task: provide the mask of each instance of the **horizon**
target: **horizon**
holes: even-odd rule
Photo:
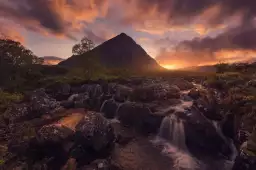
[[[256,10],[256,3],[252,0],[241,2],[240,0],[230,1],[217,0],[213,2],[208,0],[196,1],[192,4],[189,0],[176,1],[165,0],[147,1],[131,0],[133,1],[110,0],[104,0],[100,1],[94,0],[89,1],[75,0],[55,0],[46,2],[42,0],[10,0],[7,2],[0,2],[0,21],[1,25],[0,30],[0,34],[21,42],[38,56],[54,56],[66,59],[72,55],[72,46],[85,36],[92,40],[97,45],[123,32],[131,37],[153,58],[162,66],[166,68],[172,69],[204,65],[213,65],[220,62],[225,62],[229,63],[250,61],[255,59],[256,39],[256,22],[255,18]]]

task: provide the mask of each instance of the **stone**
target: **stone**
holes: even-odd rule
[[[240,151],[240,152],[236,159],[232,170],[255,170],[256,168],[256,157],[254,156],[250,156],[244,152],[242,151]]]
[[[180,78],[181,79],[177,79],[170,83],[174,85],[175,85],[182,91],[192,89],[194,86],[192,83],[187,81],[187,80]]]
[[[55,100],[56,99],[51,98],[46,94],[44,89],[39,89],[32,92],[30,98],[30,102],[29,104],[31,108],[31,111],[40,115],[48,113],[52,110],[57,108],[60,107],[60,103]]]
[[[162,115],[158,115],[152,114],[152,113],[149,108],[142,105],[142,104],[131,102],[127,102],[123,104],[122,104],[117,112],[118,119],[120,120],[123,125],[132,127],[139,131],[140,132],[147,134],[150,133],[156,133],[158,130],[160,126],[163,117]]]
[[[251,86],[252,87],[256,87],[256,80],[251,80],[247,82],[246,85],[250,87]]]
[[[195,89],[190,90],[188,94],[188,97],[189,95],[192,99],[197,100],[200,96],[200,91],[198,89],[194,88]]]
[[[88,112],[84,117],[77,125],[75,129],[76,133],[76,141],[77,145],[82,145],[85,147],[91,147],[94,151],[99,151],[108,147],[112,145],[115,139],[114,133],[112,128],[107,120],[99,113],[92,112]]]
[[[14,104],[6,110],[3,117],[5,117],[3,118],[9,121],[9,123],[14,123],[26,120],[27,119],[38,116],[36,115],[34,116],[30,109],[29,104],[24,103],[22,104]]]
[[[132,89],[126,86],[122,85],[117,85],[116,87],[116,91],[114,97],[115,100],[119,102],[123,102],[127,100],[130,96],[132,93]]]
[[[118,108],[118,103],[116,102],[112,99],[108,100],[107,100],[103,103],[100,111],[103,113],[106,118],[111,119],[115,117],[116,116],[116,112]]]
[[[180,92],[178,88],[174,86],[170,86],[168,83],[164,82],[163,83],[159,83],[155,84],[146,85],[139,87],[138,87],[133,90],[132,99],[132,100],[144,102],[149,102],[157,100],[163,100],[169,98],[179,98],[180,96]]]
[[[210,154],[213,156],[218,156],[220,153],[228,157],[232,152],[232,149],[230,148],[230,144],[225,141],[222,136],[218,131],[212,122],[205,118],[203,114],[199,110],[192,106],[191,111],[191,116],[187,117],[186,121],[184,121],[184,126],[186,137],[186,143],[188,147],[192,153],[200,154],[200,152],[203,153]]]

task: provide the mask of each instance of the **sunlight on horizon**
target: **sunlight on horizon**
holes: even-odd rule
[[[176,66],[176,65],[162,65],[162,67],[167,68],[165,69],[172,70],[178,69],[181,68]]]

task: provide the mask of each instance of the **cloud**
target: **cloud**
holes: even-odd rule
[[[162,65],[168,65],[175,66],[175,68],[181,68],[193,66],[211,65],[222,62],[228,63],[241,62],[246,62],[251,59],[255,58],[256,54],[256,50],[222,50],[214,52],[209,51],[205,50],[198,51],[184,50],[165,50],[165,49],[160,52],[156,58],[157,61]]]
[[[13,30],[14,26],[13,25],[7,24],[0,20],[0,38],[6,38],[11,39],[17,41],[21,43],[25,43],[25,37],[19,33],[19,32],[14,29]]]
[[[30,30],[35,31],[46,34],[48,33],[60,36],[63,35],[70,37],[72,37],[71,32],[81,30],[84,26],[84,22],[92,22],[96,18],[105,15],[108,3],[107,0],[91,0],[87,1],[81,0],[18,0],[20,1],[13,0],[9,0],[0,4],[0,15],[9,19],[17,22],[21,25]]]

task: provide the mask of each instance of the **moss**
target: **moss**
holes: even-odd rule
[[[2,159],[0,159],[0,166],[4,164],[6,162]]]
[[[10,104],[15,103],[22,101],[23,97],[23,95],[19,93],[11,93],[0,90],[0,111],[4,111]]]

